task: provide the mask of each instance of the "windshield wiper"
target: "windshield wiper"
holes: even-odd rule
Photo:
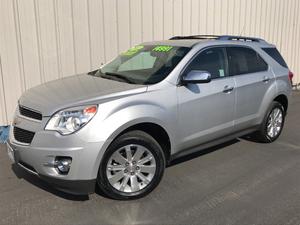
[[[94,70],[87,73],[89,75],[95,76],[97,73],[99,69],[95,70]]]
[[[105,78],[108,78],[115,77],[119,79],[121,79],[126,82],[131,84],[135,84],[133,81],[126,77],[120,74],[109,72],[107,72],[101,75],[101,76]]]

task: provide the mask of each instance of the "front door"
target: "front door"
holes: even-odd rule
[[[212,78],[211,82],[202,84],[189,84],[177,87],[178,109],[178,137],[179,149],[187,149],[220,137],[225,136],[233,131],[234,111],[235,100],[234,96],[235,90],[234,78],[228,76],[228,65],[225,48],[220,47],[214,47],[202,51],[195,57],[187,67],[182,76],[192,70],[198,70],[210,72]]]

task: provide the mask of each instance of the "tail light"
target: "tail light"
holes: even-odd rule
[[[291,82],[292,84],[292,80],[294,75],[290,70],[288,74],[289,79]]]

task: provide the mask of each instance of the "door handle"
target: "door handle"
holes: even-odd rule
[[[266,83],[271,79],[269,77],[265,76],[264,77],[262,81],[265,83]]]
[[[230,86],[226,85],[223,90],[224,93],[231,93],[233,91],[234,87],[232,86]]]

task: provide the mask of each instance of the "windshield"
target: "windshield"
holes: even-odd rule
[[[161,81],[168,76],[168,75],[175,67],[187,53],[191,49],[186,47],[171,46],[161,45],[138,45],[120,54],[119,56],[109,63],[105,65],[100,69],[98,71],[94,76],[99,76],[104,78],[117,80],[123,82],[138,84],[153,84],[157,83]]]

